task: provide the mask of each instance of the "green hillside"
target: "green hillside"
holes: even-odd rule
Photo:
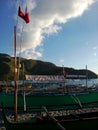
[[[34,75],[32,74],[36,75],[34,74],[40,75],[38,74],[45,75],[61,75],[62,73],[62,67],[56,66],[55,64],[48,62],[41,61],[39,60],[35,60],[29,59],[29,60],[24,58],[20,58],[21,67],[20,69],[19,78],[22,79],[23,77],[23,64],[24,66],[24,74],[27,74]],[[0,80],[13,80],[14,78],[14,57],[9,56],[11,55],[5,54],[1,54],[0,52]],[[73,68],[65,67],[66,74],[69,75],[84,75],[86,74],[86,70],[85,69],[79,70],[77,70]],[[96,74],[90,70],[88,70],[88,78],[97,78],[97,74]],[[19,61],[19,59],[17,56],[17,61]],[[18,62],[17,63],[18,65]]]

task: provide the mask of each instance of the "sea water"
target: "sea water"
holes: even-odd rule
[[[94,87],[92,88],[97,87],[98,87],[98,78],[96,79],[67,79],[66,81],[66,85],[80,85],[87,86],[89,88],[90,87]]]

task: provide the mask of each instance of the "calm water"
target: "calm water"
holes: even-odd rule
[[[98,87],[98,78],[96,79],[89,79],[87,80],[83,79],[79,80],[81,79],[77,79],[71,80],[73,79],[66,80],[66,84],[77,85],[79,84],[82,85],[86,86],[87,83],[87,87]]]

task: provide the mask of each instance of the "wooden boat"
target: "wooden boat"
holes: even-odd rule
[[[46,130],[46,129],[48,130],[52,129],[53,130],[96,130],[98,126],[98,112],[94,112],[78,114],[72,114],[64,116],[56,116],[54,117],[50,115],[45,106],[44,109],[47,114],[46,116],[34,117],[32,119],[24,121],[17,121],[13,122],[8,120],[5,115],[4,110],[3,113],[4,122],[6,129],[7,130],[16,130],[20,128],[25,130],[29,129],[30,130],[43,130],[41,129]]]

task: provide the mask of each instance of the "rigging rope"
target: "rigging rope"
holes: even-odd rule
[[[72,99],[73,98],[76,103],[78,103],[81,108],[82,108],[82,106],[81,102],[77,96],[75,95],[71,95]]]
[[[20,76],[20,69],[21,65],[20,62],[21,52],[22,48],[21,50],[23,41],[23,34],[24,26],[24,22],[23,20],[21,31],[20,40],[19,53],[18,52],[19,56],[17,68],[18,70],[18,80]],[[18,13],[17,16],[16,27],[17,29],[18,23]],[[20,4],[20,0],[18,2],[18,8]],[[26,13],[26,8],[25,11]],[[27,6],[27,3],[26,4]]]

